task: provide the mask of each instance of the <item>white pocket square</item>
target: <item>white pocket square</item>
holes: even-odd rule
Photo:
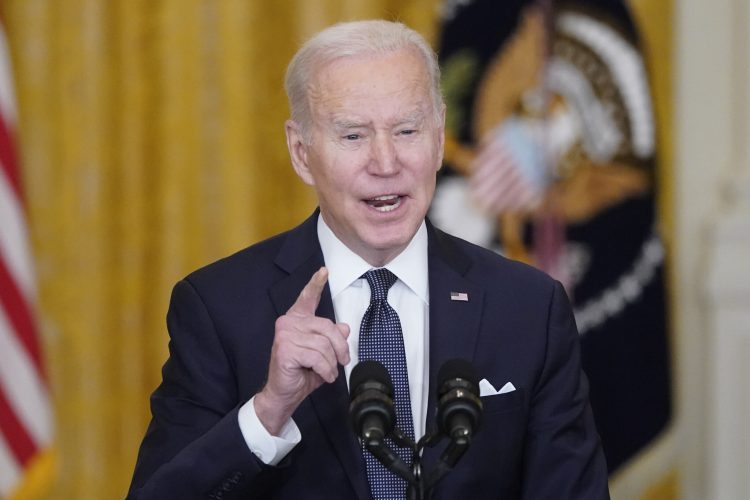
[[[495,389],[493,385],[486,379],[483,379],[479,382],[480,396],[489,396],[503,394],[511,392],[516,390],[515,386],[511,382],[507,382],[499,391]]]

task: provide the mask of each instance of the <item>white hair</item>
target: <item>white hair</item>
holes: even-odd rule
[[[285,88],[289,101],[291,117],[299,126],[304,139],[308,142],[310,138],[311,116],[308,92],[315,70],[338,59],[347,57],[385,54],[407,48],[414,48],[423,61],[429,76],[435,119],[439,120],[442,115],[443,101],[440,89],[440,71],[435,53],[425,39],[417,32],[401,23],[382,20],[368,20],[338,23],[321,31],[308,40],[297,52],[288,65],[285,80]]]

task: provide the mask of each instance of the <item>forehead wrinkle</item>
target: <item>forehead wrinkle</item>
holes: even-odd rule
[[[343,85],[335,79],[327,69],[343,60],[337,60],[329,63],[318,70],[308,85],[308,101],[313,120],[322,119],[332,126],[339,128],[351,128],[371,126],[373,117],[358,117],[356,111],[348,110],[346,108],[363,99],[371,102],[389,98],[400,94],[413,97],[411,110],[403,113],[399,111],[395,116],[387,117],[381,116],[375,118],[376,123],[380,117],[386,122],[386,126],[391,127],[411,123],[417,124],[423,122],[429,114],[433,113],[431,95],[428,82],[423,70],[404,79],[399,87],[380,94],[370,92],[377,89],[377,85],[373,82],[363,88],[355,81],[351,87],[348,81]]]

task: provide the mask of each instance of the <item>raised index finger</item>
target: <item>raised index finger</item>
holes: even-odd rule
[[[328,272],[326,267],[321,267],[311,278],[300,293],[295,303],[290,308],[287,313],[299,316],[310,316],[314,315],[319,303],[324,288],[328,278]]]

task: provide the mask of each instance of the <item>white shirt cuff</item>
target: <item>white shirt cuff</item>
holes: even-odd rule
[[[282,428],[278,437],[271,435],[259,420],[254,408],[254,396],[240,408],[238,414],[239,427],[249,449],[265,464],[275,466],[301,441],[301,433],[293,420],[289,419]]]

